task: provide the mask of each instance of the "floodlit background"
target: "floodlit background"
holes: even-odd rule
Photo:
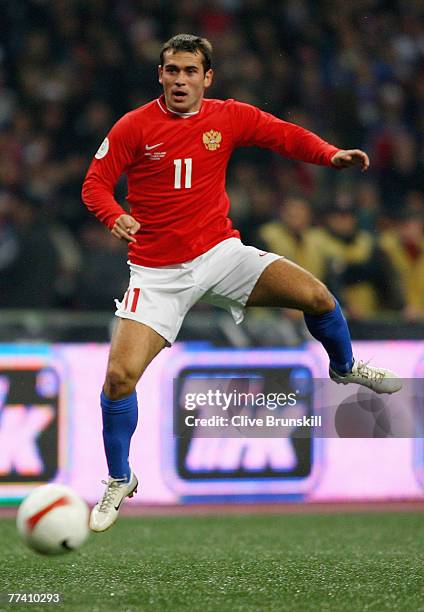
[[[208,36],[214,47],[215,82],[209,96],[242,100],[310,129],[341,148],[363,148],[372,160],[367,174],[352,170],[339,172],[284,160],[269,152],[248,148],[234,153],[227,178],[233,219],[245,242],[280,253],[301,264],[326,282],[344,306],[355,341],[373,341],[357,348],[358,353],[396,370],[405,378],[421,377],[424,352],[424,27],[422,2],[364,0],[353,3],[334,0],[330,2],[242,0],[181,1],[24,0],[0,3],[0,204],[0,474],[0,504],[20,499],[35,484],[51,479],[72,484],[90,501],[97,499],[105,473],[98,402],[113,319],[113,298],[121,298],[127,286],[126,248],[86,211],[79,194],[88,164],[111,126],[121,115],[161,94],[156,72],[161,44],[175,33],[186,32]],[[265,453],[249,467],[243,464],[245,449],[239,449],[238,464],[231,470],[223,464],[214,466],[214,484],[203,464],[188,475],[172,435],[172,371],[177,378],[181,364],[223,368],[302,364],[325,377],[327,364],[321,348],[310,342],[301,317],[292,312],[259,310],[250,312],[242,326],[236,328],[227,314],[204,305],[193,308],[182,330],[179,345],[162,353],[140,386],[142,419],[133,446],[134,459],[147,482],[140,500],[155,503],[219,500],[302,500],[421,499],[424,456],[421,439],[323,440],[294,456],[302,462],[307,451],[312,471],[302,480],[291,478],[287,466],[270,467],[273,458]],[[118,184],[117,198],[124,201],[125,181]],[[215,484],[217,471],[224,485]]]

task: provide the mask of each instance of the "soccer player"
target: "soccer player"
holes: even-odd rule
[[[130,280],[128,289],[115,311],[119,319],[113,336],[101,400],[104,442],[109,474],[103,499],[92,509],[90,525],[94,531],[104,531],[116,521],[122,500],[136,492],[138,481],[128,462],[131,437],[136,427],[138,410],[135,387],[147,366],[162,349],[174,343],[187,311],[200,299],[229,310],[237,324],[243,320],[245,306],[278,306],[302,310],[310,333],[321,342],[329,357],[330,377],[337,383],[358,383],[381,393],[393,393],[401,388],[401,381],[393,372],[354,360],[348,326],[337,301],[322,283],[305,270],[278,255],[243,245],[228,216],[229,201],[225,188],[225,175],[231,153],[236,147],[257,145],[292,159],[337,168],[357,166],[366,171],[369,165],[368,156],[361,149],[341,150],[302,128],[279,119],[253,106],[232,100],[205,99],[204,94],[214,79],[211,64],[212,47],[207,39],[180,33],[162,47],[158,76],[164,92],[160,97],[125,115],[114,125],[95,155],[84,182],[82,196],[87,207],[109,228],[113,235],[129,243]],[[114,187],[122,173],[127,174],[130,215],[114,200]]]

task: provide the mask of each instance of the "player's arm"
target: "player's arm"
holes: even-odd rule
[[[119,178],[134,160],[138,147],[134,128],[127,114],[115,124],[95,155],[85,178],[82,189],[82,199],[87,207],[102,223],[106,225],[114,236],[129,242],[135,242],[134,234],[140,229],[140,224],[132,216],[128,214],[116,200],[114,196],[115,187]]]
[[[322,139],[317,135],[297,125],[282,120],[251,105],[232,101],[231,110],[234,138],[236,146],[250,146],[254,145],[271,149],[283,156],[293,159],[319,165],[332,166],[338,168],[343,168],[358,165],[365,171],[369,165],[369,160],[367,154],[358,149],[348,150],[342,150]]]

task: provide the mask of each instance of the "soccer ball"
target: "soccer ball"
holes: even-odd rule
[[[89,533],[88,520],[89,511],[86,503],[69,487],[61,484],[47,484],[37,488],[25,498],[18,509],[17,518],[17,529],[23,540],[29,547],[38,552],[50,555],[65,553],[80,547],[86,539]]]

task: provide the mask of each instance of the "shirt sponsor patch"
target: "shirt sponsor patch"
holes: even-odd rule
[[[95,155],[96,160],[97,159],[101,159],[106,156],[109,150],[109,139],[106,137],[100,146],[98,150]]]

